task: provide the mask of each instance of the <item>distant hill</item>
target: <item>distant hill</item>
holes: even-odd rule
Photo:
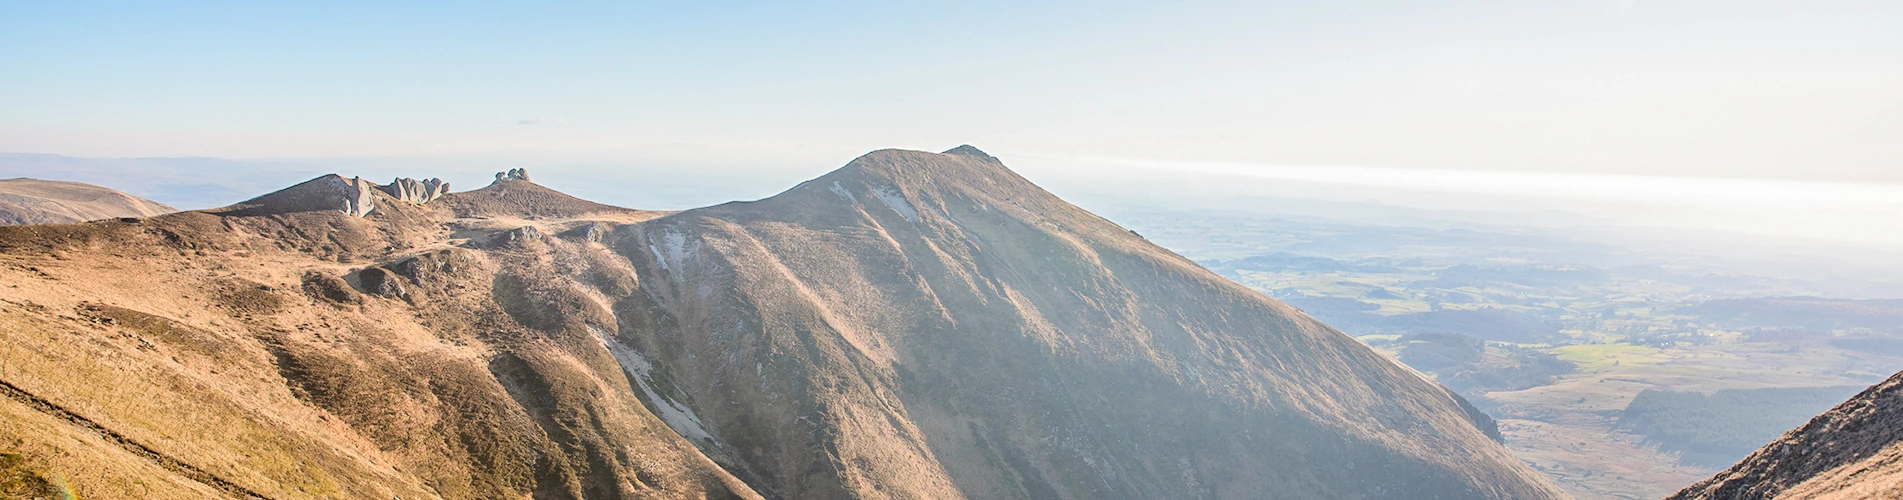
[[[1673,496],[1671,500],[1714,499],[1882,499],[1903,498],[1903,373],[1898,373],[1882,383],[1877,384],[1764,446],[1730,468]]]
[[[148,217],[178,211],[172,207],[107,188],[83,183],[20,178],[0,180],[0,225],[59,224],[120,217]]]
[[[675,212],[633,210],[588,202],[533,184],[525,172],[510,171],[485,188],[428,198],[401,198],[403,181],[381,186],[355,177],[325,176],[225,208],[94,224],[0,228],[0,281],[19,286],[0,289],[0,447],[2,473],[68,479],[81,498],[880,498],[1087,499],[1272,498],[1562,499],[1563,493],[1487,436],[1493,422],[1460,396],[1307,314],[1227,280],[1035,185],[968,145],[942,153],[882,149],[767,199]]]

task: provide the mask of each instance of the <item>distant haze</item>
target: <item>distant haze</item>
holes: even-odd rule
[[[196,156],[263,158],[472,155],[526,151],[598,151],[660,143],[686,143],[767,151],[851,153],[892,146],[934,150],[958,143],[1035,156],[1436,169],[1546,171],[1883,182],[1903,180],[1903,2],[1623,1],[1309,4],[1241,2],[1067,4],[1006,2],[773,4],[489,5],[411,3],[123,5],[11,2],[0,8],[0,151],[91,157]]]

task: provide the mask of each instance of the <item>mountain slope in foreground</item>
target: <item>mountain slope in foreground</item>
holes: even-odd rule
[[[17,178],[13,179],[0,179],[0,225],[61,224],[120,217],[149,217],[178,211],[172,207],[107,188],[84,183]]]
[[[94,496],[309,498],[1554,498],[1563,495],[1488,437],[1489,421],[1449,391],[1286,305],[1245,289],[1043,191],[974,148],[941,154],[885,149],[769,199],[673,213],[628,210],[574,199],[511,174],[480,190],[404,201],[359,180],[329,176],[228,208],[127,221],[0,229],[0,344],[0,445],[19,455],[11,471]]]
[[[1679,492],[1671,499],[1903,499],[1903,373],[1898,373],[1771,442],[1729,469]]]

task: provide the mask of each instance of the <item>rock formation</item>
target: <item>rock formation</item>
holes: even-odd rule
[[[421,204],[437,199],[449,193],[449,185],[436,178],[421,180],[406,178],[398,178],[388,185],[380,186],[379,189],[399,201]]]
[[[375,210],[375,199],[374,194],[376,186],[372,183],[364,180],[360,177],[354,177],[347,180],[337,177],[334,183],[338,191],[339,199],[338,207],[345,214],[356,217],[366,216]]]
[[[495,174],[495,181],[499,182],[507,180],[514,180],[528,182],[532,182],[526,168],[514,168],[504,172],[499,172]]]

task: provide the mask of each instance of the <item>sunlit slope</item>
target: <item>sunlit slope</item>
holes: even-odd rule
[[[624,229],[608,242],[640,271],[642,291],[616,307],[623,327],[617,340],[643,355],[676,398],[694,410],[709,452],[763,493],[788,497],[1153,498],[1540,498],[1561,494],[1482,434],[1455,395],[1350,338],[1278,302],[1224,280],[1112,223],[1057,199],[968,146],[943,154],[885,149],[769,199],[689,211]]]
[[[768,200],[670,214],[622,209],[579,200],[517,178],[418,204],[395,199],[357,179],[327,176],[224,209],[80,224],[0,229],[0,453],[0,475],[68,485],[83,498],[1162,498],[1551,498],[1561,494],[1477,429],[1486,421],[1452,393],[1294,309],[1242,288],[1037,188],[973,148],[943,154],[882,150]]]
[[[646,411],[621,367],[590,331],[589,325],[613,328],[576,303],[544,304],[536,289],[570,285],[549,269],[589,256],[588,244],[554,239],[510,239],[539,206],[589,210],[545,211],[537,224],[554,227],[602,220],[623,223],[656,215],[593,205],[523,182],[508,182],[419,206],[376,194],[377,211],[361,219],[333,210],[301,210],[267,195],[237,211],[179,213],[145,220],[0,228],[0,396],[0,451],[20,455],[12,470],[46,484],[64,482],[83,498],[454,498],[748,498],[756,495]],[[459,218],[455,209],[481,211],[486,219]]]

